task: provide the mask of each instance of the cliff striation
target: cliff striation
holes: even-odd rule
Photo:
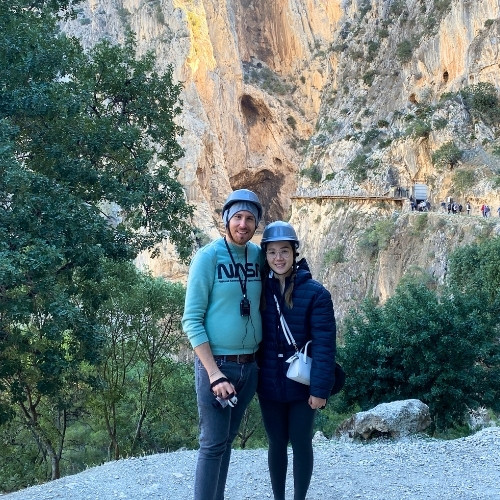
[[[172,64],[176,78],[184,83],[182,124],[187,131],[181,139],[186,153],[179,165],[187,199],[197,207],[195,223],[202,240],[218,236],[220,229],[220,206],[230,190],[245,187],[255,190],[264,202],[267,221],[292,217],[315,275],[332,291],[339,317],[371,292],[382,299],[390,296],[402,276],[417,265],[439,281],[445,279],[447,254],[456,246],[499,232],[492,219],[451,217],[439,211],[423,214],[411,213],[405,194],[412,194],[415,184],[425,184],[432,209],[448,198],[471,201],[474,215],[485,202],[492,207],[494,216],[500,203],[500,108],[495,104],[500,86],[500,6],[497,0],[276,0],[271,2],[262,0],[89,0],[82,3],[78,18],[64,27],[89,47],[103,36],[121,42],[127,27],[136,32],[140,51],[154,50],[160,67]],[[160,259],[152,261],[145,254],[138,262],[169,278],[184,279],[187,269],[178,263],[166,241]],[[370,235],[377,243],[370,251]]]

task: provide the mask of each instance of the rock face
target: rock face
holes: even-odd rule
[[[485,229],[483,221],[472,223],[429,216],[424,220],[404,213],[404,207],[368,197],[389,195],[399,188],[411,192],[416,182],[425,184],[433,207],[448,197],[471,202],[476,215],[482,203],[489,203],[495,215],[500,202],[500,119],[475,113],[458,92],[478,83],[491,83],[497,91],[500,84],[500,5],[497,0],[391,0],[318,0],[246,0],[221,2],[217,0],[89,0],[82,3],[79,17],[64,28],[90,46],[104,36],[120,42],[128,26],[137,34],[139,51],[154,50],[160,69],[172,64],[175,77],[184,83],[182,124],[187,131],[181,139],[186,155],[178,164],[187,199],[197,207],[194,222],[202,240],[216,238],[221,232],[220,208],[230,190],[245,187],[257,192],[265,207],[264,222],[291,217],[314,273],[332,292],[339,320],[348,308],[370,293],[386,299],[411,266],[420,266],[439,281],[445,279],[447,254],[453,247],[473,241],[483,230],[495,235],[496,228]],[[187,268],[179,264],[169,245],[165,243],[161,259],[152,262],[146,254],[137,262],[168,278],[184,280]],[[383,219],[395,231],[368,255],[359,252],[359,244],[366,249],[366,234],[380,232]],[[432,156],[449,143],[459,151],[458,160],[437,167]],[[324,195],[340,195],[337,199],[324,199]]]
[[[161,65],[173,64],[176,78],[184,82],[182,126],[187,130],[182,140],[187,156],[180,162],[181,177],[188,198],[202,213],[216,214],[230,190],[243,187],[254,189],[265,202],[267,220],[284,217],[290,206],[290,196],[296,190],[296,175],[301,158],[293,145],[310,137],[321,106],[321,93],[328,76],[325,58],[314,55],[331,41],[342,12],[337,2],[272,2],[262,0],[235,2],[180,0],[125,0],[121,3],[110,0],[92,0],[82,4],[83,8],[77,21],[66,25],[66,30],[79,36],[88,47],[104,36],[120,41],[128,25],[136,32],[140,50],[155,50]],[[215,218],[203,221],[200,228],[212,235],[219,221]]]
[[[336,431],[338,435],[352,438],[365,440],[382,436],[393,438],[399,438],[424,431],[431,423],[430,413],[427,405],[416,399],[408,399],[410,400],[397,401],[378,405],[372,409],[364,412],[359,412],[341,424]]]
[[[413,212],[391,200],[318,197],[314,199],[308,198],[294,198],[290,221],[296,229],[301,241],[299,252],[308,260],[313,276],[324,284],[331,291],[334,302],[336,320],[341,321],[350,309],[355,309],[366,296],[375,296],[382,302],[392,295],[401,278],[408,273],[423,273],[437,284],[443,284],[446,277],[449,254],[457,247],[473,243],[479,239],[500,236],[500,217],[483,218],[479,215],[453,215],[438,210],[434,212]]]

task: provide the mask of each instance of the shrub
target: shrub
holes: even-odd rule
[[[499,101],[496,89],[492,83],[482,82],[477,84],[465,87],[460,92],[466,106],[474,116],[480,117],[494,124],[500,123],[500,110]]]
[[[405,40],[403,41],[397,45],[396,54],[396,55],[401,62],[404,63],[408,62],[412,57],[413,53],[413,46],[410,40]]]
[[[383,38],[387,38],[389,35],[389,30],[388,32],[387,28],[381,28],[377,30],[377,32],[378,36],[383,39]]]
[[[411,127],[409,127],[408,131],[413,137],[417,137],[428,138],[431,130],[431,126],[428,121],[418,119],[413,123]]]
[[[436,167],[441,168],[448,166],[452,168],[456,165],[461,158],[463,153],[463,152],[451,141],[444,144],[437,150],[432,154],[432,162]]]
[[[441,16],[445,14],[451,7],[451,0],[435,0],[434,7],[434,8]]]
[[[456,190],[460,193],[464,194],[475,184],[476,180],[475,176],[474,171],[470,170],[459,170],[454,173],[453,178],[453,184]]]
[[[441,130],[446,127],[447,123],[448,125],[448,120],[444,118],[436,118],[436,119],[432,121],[432,128],[435,130]]]
[[[334,248],[326,252],[324,256],[324,265],[327,266],[334,264],[345,262],[345,245],[339,244]]]
[[[294,117],[292,116],[288,116],[286,120],[289,126],[294,130],[296,129],[296,121]]]
[[[325,123],[324,128],[325,130],[331,134],[332,134],[339,129],[340,125],[340,124],[338,121],[334,120],[329,120]]]
[[[339,349],[338,358],[348,375],[343,393],[347,404],[358,404],[365,410],[379,403],[411,398],[417,398],[429,405],[436,429],[444,429],[463,424],[468,407],[473,408],[483,405],[498,408],[499,395],[499,359],[500,351],[496,321],[492,310],[488,313],[483,294],[477,290],[477,284],[466,293],[461,293],[456,289],[445,289],[442,296],[438,296],[421,277],[403,280],[392,297],[381,307],[372,300],[364,301],[360,312],[352,312],[344,322],[345,346]]]
[[[369,144],[380,135],[380,131],[378,129],[374,129],[372,128],[366,132],[363,139],[361,142],[362,146],[366,146]]]
[[[359,153],[356,157],[347,164],[347,168],[354,176],[355,182],[361,182],[367,179],[367,155],[363,153]]]
[[[367,253],[371,258],[376,256],[381,251],[387,249],[390,240],[394,232],[394,222],[390,219],[380,219],[373,226],[365,231],[360,239],[358,246],[363,251]]]
[[[334,52],[343,52],[348,48],[348,44],[344,43],[337,43],[339,44],[334,44],[331,46],[331,50]],[[304,81],[303,83],[305,83],[305,78]]]
[[[401,0],[395,0],[391,5],[389,9],[389,16],[392,17],[399,17],[402,13],[404,9],[405,5],[403,1]]]
[[[422,232],[425,228],[427,224],[428,220],[428,214],[426,213],[421,213],[423,214],[418,214],[418,215],[415,221],[415,226],[414,228],[416,233],[418,233]]]
[[[304,170],[300,171],[300,175],[308,177],[313,183],[319,184],[321,181],[322,175],[321,171],[317,165],[313,165],[312,167],[303,169]]]
[[[367,86],[371,86],[377,74],[378,73],[374,70],[370,70],[363,75],[363,81]]]
[[[374,59],[379,49],[380,45],[379,43],[372,41],[371,40],[368,44],[368,60],[371,61]]]
[[[360,19],[363,19],[367,12],[368,12],[371,10],[371,6],[369,2],[362,4],[360,7]]]

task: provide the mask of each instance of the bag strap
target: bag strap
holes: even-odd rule
[[[276,305],[276,306],[280,319],[280,321],[284,335],[289,345],[293,345],[295,349],[296,352],[299,352],[299,350],[296,343],[294,338],[284,317],[281,311],[277,297],[274,294],[274,298]]]

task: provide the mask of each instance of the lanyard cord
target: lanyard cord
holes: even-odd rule
[[[235,269],[235,272],[237,275],[244,298],[246,298],[247,284],[247,252],[248,248],[245,244],[245,259],[244,278],[243,282],[240,276],[239,269],[235,261],[226,239],[224,236],[224,241],[228,252]]]

